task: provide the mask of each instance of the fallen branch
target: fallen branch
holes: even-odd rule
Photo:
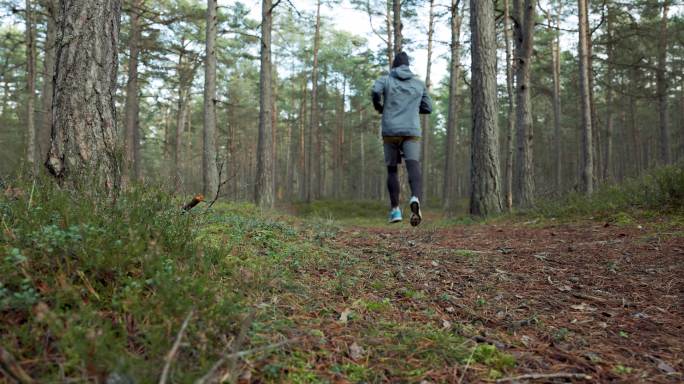
[[[168,376],[171,365],[180,346],[181,341],[186,328],[192,316],[194,311],[192,309],[186,317],[177,335],[174,343],[171,349],[165,358],[165,364],[163,368],[162,374],[159,381],[159,384],[165,384],[168,378]]]
[[[593,376],[579,373],[550,373],[548,374],[527,374],[519,376],[503,378],[496,381],[498,383],[513,382],[521,380],[535,380],[542,379],[563,378],[572,379],[591,380]]]
[[[222,162],[218,170],[218,177],[219,183],[217,187],[215,196],[211,202],[210,202],[205,210],[206,213],[214,204],[218,199],[220,194],[221,187],[226,184],[237,176],[237,171],[230,177],[223,181],[221,181],[222,172],[223,170],[224,162]]]
[[[7,350],[0,346],[0,371],[6,372],[8,376],[12,379],[16,380],[19,384],[31,384],[36,383],[18,364],[13,356]]]
[[[184,212],[187,212],[193,208],[198,204],[203,201],[204,201],[204,196],[201,194],[196,194],[198,195],[194,196],[192,200],[186,204],[182,208]]]

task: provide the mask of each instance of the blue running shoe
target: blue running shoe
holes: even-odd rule
[[[400,222],[402,221],[402,217],[401,210],[397,207],[398,208],[394,208],[390,211],[389,218],[389,223],[395,223]]]
[[[413,227],[417,226],[421,223],[422,219],[422,215],[420,207],[419,199],[417,197],[413,196],[410,201],[410,209],[412,213],[410,218],[410,222]]]

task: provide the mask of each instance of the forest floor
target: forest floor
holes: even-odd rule
[[[287,357],[277,354],[257,364],[255,372],[282,369],[292,381],[373,382],[443,382],[460,383],[494,381],[527,382],[528,378],[544,382],[681,382],[684,367],[684,227],[680,222],[662,216],[624,223],[583,220],[573,222],[500,220],[489,223],[442,227],[426,225],[415,230],[406,224],[394,226],[345,225],[323,242],[331,251],[338,250],[340,257],[303,268],[297,279],[307,298],[293,301],[283,300],[277,306],[287,309],[291,329],[307,329],[310,336],[289,347]]]
[[[265,212],[251,204],[223,202],[179,215],[181,200],[155,189],[135,189],[113,203],[95,199],[77,200],[51,183],[7,189],[0,197],[0,383],[11,383],[23,373],[39,382],[176,383],[344,383],[617,382],[681,383],[684,379],[684,170],[673,170],[656,179],[606,190],[590,199],[576,196],[527,212],[479,221],[464,216],[447,220],[438,212],[427,212],[425,222],[415,229],[406,222],[389,226],[384,220],[385,208],[381,202],[321,201]]]

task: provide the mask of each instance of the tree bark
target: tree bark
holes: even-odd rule
[[[613,110],[613,102],[614,72],[613,67],[614,57],[612,21],[613,14],[610,2],[607,2],[606,31],[607,43],[606,48],[607,52],[606,87],[606,130],[605,145],[603,165],[603,179],[609,181],[613,179],[612,164],[613,140],[614,113]]]
[[[117,52],[121,6],[121,0],[63,0],[60,2],[53,109],[53,121],[51,133],[51,146],[46,163],[47,170],[57,178],[77,187],[82,187],[86,184],[103,186],[112,194],[120,186],[120,166],[116,153],[116,116],[115,101],[118,60]]]
[[[430,159],[429,155],[430,135],[430,115],[422,115],[422,138],[421,147],[422,163],[421,161],[423,180],[423,200],[421,203],[423,207],[427,207],[427,202],[429,198],[429,163]],[[433,46],[434,30],[434,10],[435,0],[429,0],[430,4],[429,13],[428,36],[427,55],[427,65],[425,82],[428,93],[430,93],[432,89],[431,78],[431,73]]]
[[[555,167],[555,185],[556,193],[559,194],[562,192],[562,143],[561,120],[561,106],[560,83],[560,31],[561,3],[559,0],[556,12],[556,28],[554,32],[554,37],[552,45],[553,99],[554,129],[554,142],[555,152],[554,157]]]
[[[472,73],[472,113],[473,119],[471,149],[471,187],[470,210],[471,215],[484,216],[502,212],[498,150],[496,76],[497,76],[496,53],[497,47],[495,26],[494,5],[493,1],[470,0],[471,9]]]
[[[43,70],[43,77],[41,94],[42,114],[41,128],[39,130],[39,136],[37,140],[37,145],[41,158],[44,158],[49,149],[50,141],[50,134],[52,122],[53,79],[55,68],[55,51],[57,4],[57,0],[48,0],[45,2],[47,22]]]
[[[533,134],[531,104],[531,84],[530,79],[534,29],[536,0],[514,0],[514,13],[518,22],[515,29],[516,33],[516,85],[517,89],[516,102],[516,133],[517,155],[515,165],[515,188],[514,199],[519,207],[530,207],[534,201],[534,172],[532,147],[533,141]]]
[[[588,195],[593,194],[593,172],[594,168],[593,161],[593,150],[592,146],[593,142],[591,108],[590,102],[589,79],[588,41],[587,8],[587,0],[578,0],[579,22],[579,51],[580,61],[579,68],[581,115],[582,113],[582,157],[583,161],[582,168],[582,183],[583,191]]]
[[[217,33],[217,0],[207,0],[206,39],[205,73],[204,96],[204,123],[203,138],[202,169],[203,189],[205,196],[215,196],[219,184],[216,151],[216,52],[215,48]]]
[[[460,38],[461,16],[459,13],[460,0],[451,0],[451,49],[449,91],[449,98],[447,128],[447,133],[445,145],[445,160],[443,190],[443,206],[445,211],[450,212],[454,209],[456,196],[457,160],[457,129],[459,108],[458,91],[461,67],[460,62]]]
[[[393,21],[394,43],[394,54],[396,55],[402,51],[403,40],[402,33],[403,26],[401,20],[401,0],[393,0]]]
[[[132,8],[130,17],[131,21],[129,43],[129,54],[128,77],[126,89],[125,116],[124,155],[123,180],[124,184],[130,181],[137,181],[140,175],[139,128],[138,124],[139,116],[138,83],[138,64],[141,33],[140,28],[140,11],[143,0],[133,0],[131,4]]]
[[[504,17],[503,21],[504,27],[504,35],[506,50],[506,79],[508,100],[507,133],[506,163],[505,176],[506,183],[505,194],[506,210],[511,211],[513,204],[513,161],[514,157],[515,143],[513,139],[515,130],[515,106],[513,76],[513,57],[511,40],[510,9],[509,0],[504,0]]]
[[[35,106],[36,56],[35,26],[33,9],[31,0],[26,0],[25,4],[26,8],[25,10],[26,28],[25,34],[26,38],[27,74],[27,82],[26,86],[27,94],[26,117],[26,138],[27,136],[26,159],[32,174],[37,170],[36,156],[36,140],[37,136],[35,121]]]
[[[658,107],[660,135],[659,145],[660,153],[660,164],[665,165],[671,163],[671,153],[669,139],[669,123],[667,95],[668,91],[666,68],[667,63],[666,60],[668,40],[668,22],[669,0],[664,0],[662,6],[662,15],[658,45],[657,91],[658,93]]]
[[[393,3],[389,2],[394,0],[386,0],[386,15],[385,20],[387,35],[387,52],[388,64],[388,68],[390,71],[392,67],[393,57],[395,46],[393,42],[393,26],[392,9]]]
[[[271,59],[272,4],[272,0],[262,0],[262,7],[261,65],[260,74],[260,105],[258,137],[256,183],[255,188],[255,201],[260,207],[271,208],[274,203],[274,187],[273,152],[272,121],[271,110],[272,106]]]
[[[314,137],[318,137],[319,124],[318,107],[318,54],[320,43],[320,13],[321,1],[317,0],[317,4],[316,19],[313,54],[312,77],[311,105],[310,120],[310,125],[308,134],[309,138],[309,145],[308,168],[309,172],[307,186],[306,201],[311,202],[314,196],[314,185],[319,185],[313,181],[318,181],[321,175],[319,166],[321,158],[317,158],[315,166],[316,172],[314,172]],[[320,150],[317,154],[320,155]]]

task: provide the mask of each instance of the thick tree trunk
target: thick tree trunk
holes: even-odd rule
[[[457,192],[456,188],[457,170],[457,129],[459,108],[458,91],[459,81],[461,69],[460,60],[460,38],[461,16],[459,13],[459,0],[451,0],[451,48],[450,65],[449,98],[447,129],[447,133],[445,145],[445,160],[443,190],[443,206],[445,211],[450,212],[456,207],[455,203]]]
[[[125,116],[124,155],[123,180],[124,184],[130,181],[135,181],[139,179],[140,175],[139,130],[138,122],[139,118],[138,83],[138,65],[140,41],[141,36],[140,27],[140,11],[143,0],[133,0],[131,4],[132,8],[130,17],[131,21],[129,43],[129,54],[128,77],[126,89]]]
[[[511,28],[510,21],[510,9],[509,0],[504,0],[504,17],[503,21],[504,27],[504,35],[506,50],[506,79],[508,102],[507,128],[506,132],[507,136],[506,160],[505,169],[505,180],[506,184],[505,191],[505,196],[506,210],[511,211],[513,204],[513,161],[514,157],[515,143],[513,139],[515,130],[515,106],[513,76],[513,61]]]
[[[255,191],[255,200],[258,206],[269,208],[274,206],[274,179],[273,160],[272,113],[271,53],[272,9],[272,0],[263,0],[262,5],[261,67],[260,72],[260,105],[257,154],[257,165]]]
[[[470,0],[471,9],[472,53],[472,114],[473,120],[471,150],[471,187],[470,210],[471,215],[484,216],[502,212],[498,150],[496,78],[497,74],[496,55],[497,46],[494,19],[494,2],[490,1]]]
[[[39,130],[39,136],[37,139],[37,145],[41,159],[44,159],[50,145],[50,134],[52,122],[53,79],[55,68],[55,51],[57,4],[57,0],[46,0],[45,7],[47,22],[43,70],[42,77],[43,77],[41,94],[42,114],[41,126]]]
[[[314,137],[318,137],[319,124],[318,107],[318,54],[320,43],[320,13],[321,1],[319,0],[317,2],[316,22],[314,40],[313,56],[312,77],[311,106],[310,121],[310,125],[308,134],[309,138],[309,145],[308,168],[309,172],[307,186],[306,201],[311,202],[315,195],[314,186],[318,185],[316,182],[321,177],[319,165],[321,160],[319,157],[314,162]],[[320,142],[315,147],[319,149],[318,154],[320,156]],[[314,164],[317,171],[318,172],[314,172]]]
[[[536,1],[530,0],[514,0],[514,15],[519,22],[515,29],[516,33],[516,86],[517,90],[516,101],[516,133],[517,155],[515,165],[515,188],[514,199],[518,206],[525,207],[532,206],[534,199],[534,172],[532,147],[533,137],[531,102],[531,60],[532,56]]]
[[[667,98],[668,88],[666,72],[666,60],[668,40],[668,22],[669,0],[664,0],[662,7],[662,15],[658,45],[658,58],[657,81],[658,105],[660,136],[659,145],[660,161],[662,165],[671,163],[671,151],[670,149],[668,105]]]
[[[206,39],[205,73],[204,96],[204,123],[203,138],[202,169],[203,189],[205,196],[212,199],[216,192],[219,185],[216,150],[216,52],[215,48],[217,33],[217,0],[207,0]]]
[[[401,0],[393,0],[393,21],[394,43],[394,54],[396,55],[402,51],[403,40],[402,33],[403,26],[401,20]]]
[[[36,89],[35,85],[36,79],[36,47],[34,14],[31,0],[26,0],[25,4],[26,8],[25,10],[26,28],[25,32],[26,40],[27,71],[26,84],[27,95],[26,114],[26,134],[27,140],[26,155],[26,159],[32,174],[37,170],[36,155],[37,151],[36,146],[36,140],[37,136],[35,121],[35,93]]]
[[[553,103],[554,125],[554,143],[555,151],[554,158],[555,188],[556,193],[559,194],[562,192],[562,143],[561,120],[560,74],[560,28],[561,2],[559,2],[556,17],[556,28],[552,45],[553,87]]]
[[[579,52],[580,60],[579,69],[581,114],[582,116],[582,183],[583,191],[589,195],[593,193],[593,172],[594,168],[593,161],[593,150],[592,146],[593,142],[591,108],[590,100],[589,81],[588,39],[587,10],[587,0],[578,0],[579,20]]]
[[[423,200],[421,203],[423,207],[426,207],[429,197],[429,186],[430,182],[429,173],[429,163],[430,159],[429,155],[430,135],[430,115],[422,115],[422,138],[421,147],[422,163],[421,161],[423,180]],[[428,93],[430,93],[432,88],[431,79],[431,73],[433,46],[434,30],[434,10],[435,0],[429,0],[430,4],[429,13],[428,36],[427,55],[427,65],[425,82]]]
[[[116,153],[116,116],[115,101],[118,60],[117,52],[121,6],[121,0],[62,0],[60,4],[56,64],[51,146],[45,166],[51,174],[76,186],[87,184],[102,185],[111,193],[118,189],[120,182],[120,166]]]

